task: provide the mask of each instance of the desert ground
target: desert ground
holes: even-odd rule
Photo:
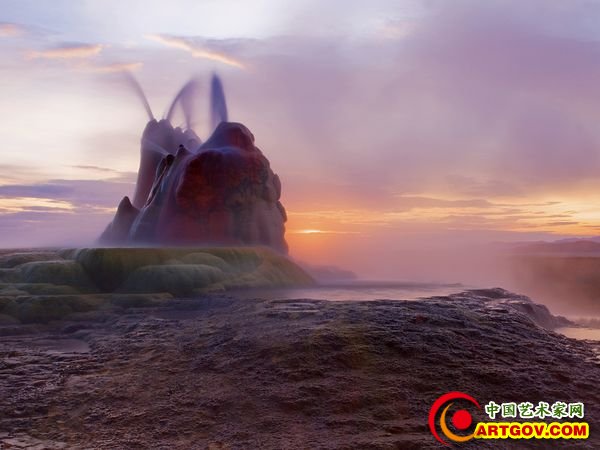
[[[489,401],[584,401],[591,434],[587,441],[551,441],[552,448],[599,449],[600,403],[600,374],[599,343],[573,340],[551,330],[565,321],[525,298],[497,288],[415,301],[389,300],[362,302],[334,302],[310,300],[237,299],[225,293],[201,295],[143,307],[129,306],[75,313],[47,323],[23,323],[5,315],[0,330],[0,449],[60,449],[442,449],[428,430],[427,416],[432,403],[442,394],[456,389],[470,394],[483,404]],[[460,448],[548,448],[548,441],[470,441]]]

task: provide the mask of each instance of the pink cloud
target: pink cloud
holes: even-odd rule
[[[195,58],[201,58],[210,60],[242,69],[245,69],[245,64],[240,60],[219,50],[213,49],[205,42],[200,43],[191,38],[157,34],[152,34],[147,36],[148,39],[158,42],[167,46],[187,51]]]
[[[13,23],[8,23],[0,23],[0,37],[16,37],[24,35],[27,31],[25,27],[21,25]]]
[[[103,50],[104,46],[100,44],[66,44],[64,45],[43,50],[31,50],[26,53],[26,57],[29,59],[56,59],[60,60],[79,59],[87,59],[99,55],[102,50]]]

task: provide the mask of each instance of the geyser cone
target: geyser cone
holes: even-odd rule
[[[265,245],[284,253],[288,250],[284,236],[286,216],[285,210],[280,201],[281,185],[279,177],[272,171],[268,160],[254,144],[254,137],[248,128],[239,123],[227,122],[227,109],[221,80],[214,74],[211,84],[211,120],[216,129],[204,145],[191,129],[174,128],[170,122],[176,105],[188,97],[195,83],[190,82],[180,90],[167,112],[167,118],[159,121],[152,119],[147,125],[142,136],[140,164],[133,205],[124,200],[115,218],[107,229],[102,238],[104,243],[159,245]]]

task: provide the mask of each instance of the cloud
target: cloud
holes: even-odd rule
[[[360,234],[360,232],[354,231],[345,231],[333,230],[311,229],[291,229],[286,231],[287,233],[294,234],[343,234],[341,235],[348,234]]]
[[[575,221],[552,221],[545,224],[551,227],[556,227],[574,225],[579,225],[579,222]]]
[[[41,172],[39,167],[21,165],[17,164],[0,164],[0,183],[7,184],[14,184],[28,180],[40,179]]]
[[[104,62],[98,59],[98,58],[107,46],[102,44],[90,44],[68,43],[58,45],[54,47],[41,50],[30,50],[25,53],[25,59],[30,60],[41,59],[62,61],[68,64],[68,68],[86,72],[104,74],[124,72],[132,72],[140,70],[144,64],[140,61],[122,61]],[[116,48],[115,54],[119,54],[120,49]]]
[[[0,22],[0,38],[18,37],[26,34],[27,30],[23,25],[18,24],[14,23]]]
[[[211,47],[211,43],[205,40],[203,41],[193,38],[159,34],[151,34],[146,36],[149,39],[171,47],[187,51],[195,58],[201,58],[211,60],[242,69],[247,67],[242,61],[231,56],[217,49]]]
[[[44,246],[74,246],[89,245],[96,240],[103,229],[111,219],[112,213],[93,211],[89,210],[84,212],[66,212],[60,209],[42,210],[31,209],[18,212],[0,213],[0,245],[5,248],[27,248]]]
[[[465,196],[485,197],[489,196],[518,197],[524,195],[523,191],[511,180],[503,179],[478,179],[477,177],[465,175],[449,175],[443,178],[450,192]]]
[[[527,203],[518,200],[511,202],[493,202],[482,199],[448,199],[433,197],[396,196],[395,203],[387,204],[375,203],[361,207],[333,207],[329,209],[298,209],[288,203],[289,229],[294,230],[294,234],[302,234],[300,230],[335,230],[338,234],[353,233],[375,236],[390,233],[395,230],[399,244],[405,241],[407,232],[413,237],[425,233],[443,233],[449,230],[468,230],[489,233],[497,231],[510,232],[529,231],[539,233],[560,233],[567,234],[587,229],[590,220],[576,211],[571,211],[569,203],[553,202]]]
[[[72,212],[73,207],[69,202],[48,198],[20,197],[0,198],[0,207],[1,213],[9,213],[29,211],[59,211]]]
[[[82,170],[106,175],[110,175],[109,181],[113,182],[134,183],[137,178],[137,172],[122,171],[100,166],[92,165],[73,165],[69,167]]]
[[[114,169],[98,166],[92,165],[75,165],[71,166],[71,167],[79,169],[88,170],[107,173],[118,173],[120,172],[114,170]]]
[[[86,61],[77,65],[76,68],[80,70],[96,73],[104,74],[113,73],[128,72],[132,72],[140,70],[143,66],[143,62],[114,63],[106,64],[92,64]]]
[[[0,198],[10,199],[15,198],[25,198],[44,199],[68,202],[75,208],[89,206],[99,208],[115,208],[123,196],[132,194],[134,183],[118,180],[51,180],[43,183],[0,185]]]
[[[98,55],[103,51],[104,46],[100,44],[63,44],[63,45],[56,47],[43,50],[31,50],[26,53],[26,59],[54,59],[59,60],[82,59],[90,58]]]
[[[407,37],[411,35],[417,28],[418,24],[416,21],[404,19],[405,20],[387,20],[382,23],[378,26],[376,30],[377,36],[380,36],[386,39],[402,39]]]
[[[261,51],[251,59],[256,79],[234,74],[225,80],[244,120],[248,120],[257,136],[287,179],[300,185],[308,173],[319,179],[313,190],[332,185],[352,199],[356,191],[378,203],[380,191],[388,190],[421,194],[449,191],[459,196],[498,197],[542,196],[596,180],[600,167],[600,130],[596,125],[600,109],[600,39],[580,37],[580,22],[600,21],[600,10],[576,1],[566,6],[568,20],[561,23],[555,2],[533,2],[544,10],[544,16],[516,1],[471,2],[459,1],[447,5],[439,1],[430,13],[410,21],[411,32],[401,39],[315,39],[293,36],[263,41]],[[322,198],[334,195],[323,189]]]
[[[32,185],[6,185],[0,186],[0,197],[9,197],[38,198],[59,199],[63,199],[71,193],[72,189],[68,186],[57,184],[36,184]]]
[[[96,239],[112,218],[118,204],[122,197],[132,193],[134,184],[116,178],[107,180],[52,180],[41,183],[4,185],[0,186],[0,227],[3,231],[0,235],[0,246],[12,246],[77,245],[88,244]],[[99,168],[89,168],[94,171]]]
[[[436,198],[413,196],[403,196],[401,195],[396,197],[395,205],[404,210],[411,210],[417,208],[470,208],[485,209],[494,206],[491,202],[483,199],[465,199],[451,200]]]
[[[597,40],[582,39],[565,32],[548,32],[556,25],[539,16],[534,19],[516,2],[489,2],[484,6],[471,2],[460,2],[447,7],[423,21],[403,51],[397,52],[398,64],[411,66],[411,76],[422,80],[416,102],[431,105],[424,110],[430,121],[443,121],[437,130],[446,148],[445,152],[473,173],[475,169],[487,178],[503,179],[515,185],[532,189],[575,183],[595,177],[600,166],[598,151],[600,140],[593,117],[597,114],[599,101],[597,82],[600,71],[600,45]],[[590,13],[598,18],[598,8],[584,9],[581,2],[573,2],[569,12],[580,17]],[[393,85],[404,94],[411,81],[400,78]],[[433,150],[440,155],[445,151],[436,144]],[[552,16],[552,3],[544,9]],[[443,122],[453,128],[447,130]]]

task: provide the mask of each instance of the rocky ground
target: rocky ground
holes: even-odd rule
[[[589,441],[471,441],[460,448],[600,448],[600,387],[600,360],[593,343],[572,340],[548,330],[564,322],[526,299],[501,290],[487,290],[417,301],[332,302],[308,300],[239,300],[220,294],[189,300],[175,300],[168,306],[110,311],[94,311],[46,324],[5,324],[0,327],[0,448],[71,449],[441,449],[426,425],[429,409],[437,397],[453,389],[469,393],[482,403],[508,401],[585,401],[586,419],[592,428]]]

